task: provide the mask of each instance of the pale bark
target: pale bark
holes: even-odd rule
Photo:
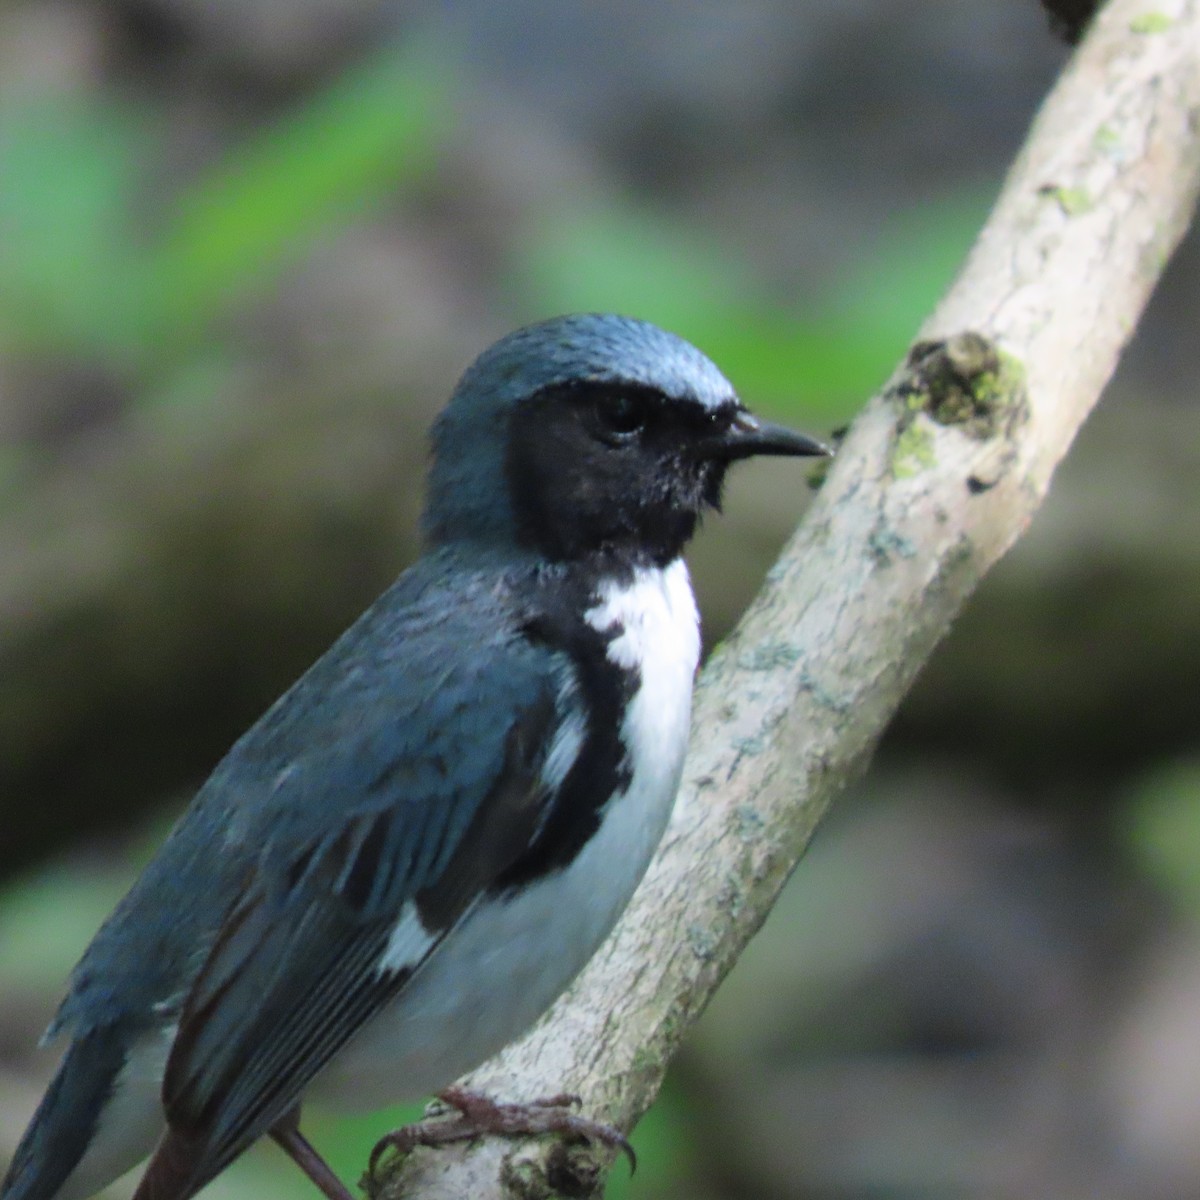
[[[960,276],[926,324],[911,358],[854,423],[816,501],[735,634],[713,655],[698,685],[691,752],[674,820],[656,860],[621,924],[569,993],[538,1027],[467,1081],[498,1096],[522,1100],[568,1090],[582,1095],[584,1112],[630,1128],[652,1102],[680,1039],[767,913],[832,798],[858,773],[918,670],[981,577],[1024,530],[1045,495],[1052,473],[1103,387],[1192,211],[1200,178],[1200,0],[1115,0],[1105,9],[1048,99]],[[382,1200],[586,1195],[602,1183],[607,1153],[483,1138],[475,1144],[414,1152],[378,1189]]]

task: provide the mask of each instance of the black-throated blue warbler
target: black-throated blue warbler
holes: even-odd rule
[[[151,1154],[138,1200],[186,1200],[261,1136],[270,1133],[331,1198],[349,1195],[298,1132],[299,1103],[310,1092],[376,1106],[441,1090],[528,1028],[582,968],[623,911],[663,832],[679,782],[700,645],[697,613],[682,552],[705,509],[718,507],[728,465],[747,456],[824,454],[819,442],[752,417],[716,366],[690,344],[640,320],[580,314],[521,329],[492,346],[467,370],[434,428],[423,555],[232,748],[84,954],[46,1038],[70,1034],[67,1052],[9,1167],[0,1200],[82,1200]]]

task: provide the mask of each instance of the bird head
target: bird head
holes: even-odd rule
[[[516,331],[487,349],[465,373],[433,430],[434,458],[424,525],[433,543],[461,540],[513,543],[554,561],[610,558],[628,563],[666,564],[679,555],[705,509],[719,507],[725,474],[732,461],[756,455],[817,455],[829,452],[812,438],[758,420],[744,408],[729,382],[706,356],[684,340],[645,322],[615,315],[584,314],[560,317]]]

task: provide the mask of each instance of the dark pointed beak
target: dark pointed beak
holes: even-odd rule
[[[733,461],[757,455],[796,456],[830,456],[834,452],[820,441],[782,426],[763,421],[747,411],[742,410],[737,412],[728,428],[709,445],[712,457]]]

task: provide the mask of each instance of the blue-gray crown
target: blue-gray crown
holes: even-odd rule
[[[611,314],[565,315],[517,330],[489,347],[465,372],[432,432],[434,457],[423,524],[428,535],[437,539],[465,536],[483,538],[512,536],[512,523],[504,467],[509,418],[515,405],[553,386],[572,383],[626,383],[656,389],[669,398],[687,400],[714,409],[736,398],[731,384],[705,355],[681,338],[644,321]]]

